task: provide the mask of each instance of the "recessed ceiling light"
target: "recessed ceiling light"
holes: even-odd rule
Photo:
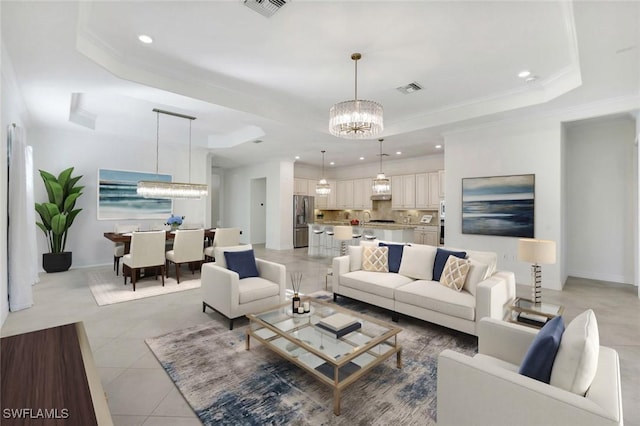
[[[329,164],[333,166],[334,164],[335,166],[335,162],[331,161]]]
[[[442,145],[438,144],[439,145],[435,145],[436,150],[437,149],[441,149],[442,147]]]
[[[300,159],[300,156],[295,156],[295,159],[298,160]]]
[[[364,160],[365,158],[366,157],[361,157],[363,156],[359,157],[359,160]]]
[[[144,34],[142,34],[138,36],[139,41],[146,44],[150,44],[153,43],[153,39],[149,36]]]
[[[403,153],[400,151],[396,151],[396,155],[400,155]]]
[[[530,76],[525,79],[525,82],[530,83],[528,82],[532,82],[538,79],[538,77],[534,75]]]
[[[255,144],[259,144],[263,142],[263,140],[259,139],[257,139],[252,142]]]
[[[524,70],[519,73],[518,72],[518,77],[523,78],[529,77],[531,74],[531,72],[527,70]]]

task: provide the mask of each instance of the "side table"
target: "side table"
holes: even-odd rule
[[[564,306],[560,305],[556,305],[544,302],[537,304],[530,300],[518,297],[513,302],[508,308],[507,321],[517,323],[536,328],[540,328],[549,320],[557,316],[561,316],[564,311]]]

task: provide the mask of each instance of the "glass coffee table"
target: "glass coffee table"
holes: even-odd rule
[[[333,405],[335,415],[340,415],[340,403],[342,390],[369,372],[376,366],[395,354],[397,368],[402,368],[401,351],[397,335],[403,330],[393,325],[335,305],[307,298],[302,298],[310,303],[310,312],[303,314],[292,313],[292,306],[290,302],[260,313],[247,315],[250,321],[246,337],[246,349],[249,350],[251,336],[288,361],[293,363],[333,389]],[[361,327],[340,337],[318,326],[319,321],[339,313],[343,314],[360,323]]]

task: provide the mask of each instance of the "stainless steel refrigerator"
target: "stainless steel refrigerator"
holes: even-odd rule
[[[314,214],[314,196],[293,195],[294,233],[294,248],[307,247],[308,245],[308,225],[314,222],[313,216]]]

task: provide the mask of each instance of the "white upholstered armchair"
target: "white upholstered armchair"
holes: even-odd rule
[[[616,350],[599,345],[595,375],[585,395],[581,395],[518,373],[519,367],[538,330],[528,327],[485,317],[480,321],[478,331],[479,344],[477,356],[471,357],[449,350],[442,351],[438,359],[437,398],[437,425],[447,426],[468,425],[542,425],[549,426],[582,425],[623,425],[622,403],[619,360]]]
[[[241,246],[219,247],[214,248],[215,263],[203,263],[201,277],[201,288],[203,300],[202,307],[204,313],[208,307],[223,315],[229,319],[229,328],[233,330],[233,320],[249,313],[256,313],[270,308],[285,302],[286,288],[286,269],[284,265],[256,258],[255,265],[258,275],[241,278],[239,273],[231,269],[234,265],[227,265],[224,252],[246,252],[253,249],[251,245],[239,245]],[[249,256],[253,261],[253,253]]]

